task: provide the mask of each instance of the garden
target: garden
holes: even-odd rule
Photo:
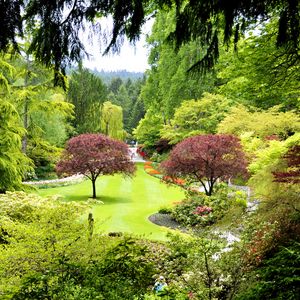
[[[230,1],[230,5],[224,1],[139,1],[30,0],[26,1],[0,1],[0,265],[0,300],[160,300],[254,300],[259,299],[298,300],[300,293],[300,105],[300,79],[300,2],[289,0]],[[135,44],[138,51],[139,39],[144,41],[147,54],[147,68],[133,73],[142,66],[137,58],[131,63],[128,55],[122,62],[127,64],[126,70],[104,70],[102,65],[87,68],[91,56],[87,40],[94,43],[92,48],[99,50],[93,63],[109,54],[114,62],[124,43]]]
[[[99,233],[118,232],[143,236],[153,239],[166,239],[167,229],[155,225],[148,220],[148,217],[163,207],[169,207],[173,206],[175,202],[181,201],[184,197],[184,191],[175,186],[170,187],[160,182],[160,180],[149,176],[144,171],[143,163],[138,163],[136,174],[131,178],[125,178],[121,175],[107,176],[98,179],[97,184],[98,195],[97,199],[91,199],[91,184],[89,180],[85,180],[79,184],[47,189],[39,189],[38,194],[42,196],[51,196],[58,195],[63,201],[74,201],[80,203],[88,201],[91,207],[90,210],[93,214],[95,222],[95,231]]]

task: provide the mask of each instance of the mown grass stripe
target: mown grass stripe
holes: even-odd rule
[[[136,176],[131,179],[124,179],[123,175],[107,176],[100,177],[97,181],[96,186],[98,199],[104,202],[104,204],[98,204],[93,207],[92,211],[94,215],[95,223],[95,232],[106,232],[119,231],[131,233],[144,236],[153,239],[165,239],[165,235],[168,230],[166,228],[155,225],[148,220],[148,216],[156,212],[163,206],[171,206],[173,202],[182,200],[184,196],[184,191],[178,187],[172,186],[168,186],[160,181],[160,180],[149,175],[143,170],[143,164],[138,164]],[[71,201],[85,201],[90,197],[92,190],[91,182],[88,180],[79,184],[63,187],[39,190],[39,194],[44,196],[58,194],[62,196],[64,200]]]

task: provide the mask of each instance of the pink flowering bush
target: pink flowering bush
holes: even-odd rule
[[[203,195],[197,197],[197,199],[187,199],[176,205],[173,209],[171,213],[172,218],[184,226],[193,226],[191,227],[200,226],[205,226],[213,224],[216,220],[216,217],[214,216],[212,208],[203,204],[207,201],[207,196],[203,194]]]
[[[196,214],[201,216],[206,215],[212,212],[212,208],[207,206],[198,206],[193,212],[193,214]]]
[[[217,221],[217,220],[221,219],[231,206],[236,204],[235,197],[228,197],[228,195],[231,190],[226,186],[221,184],[217,186],[216,191],[212,196],[208,196],[203,193],[196,191],[188,190],[187,198],[180,203],[175,205],[173,209],[171,214],[172,218],[184,226],[191,227],[201,227],[211,225]]]

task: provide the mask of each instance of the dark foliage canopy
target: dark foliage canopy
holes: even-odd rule
[[[101,175],[112,175],[118,173],[122,173],[126,175],[130,175],[134,173],[135,169],[134,163],[130,161],[128,146],[123,142],[113,139],[101,134],[81,134],[69,140],[61,159],[57,164],[56,169],[58,174],[65,174],[69,175],[82,174],[91,180],[93,185],[93,198],[96,198],[95,180]]]
[[[16,45],[16,37],[23,34],[23,25],[28,27],[33,37],[29,50],[41,61],[47,65],[54,67],[56,84],[60,83],[62,77],[60,71],[64,72],[65,68],[70,62],[79,60],[86,54],[83,43],[80,39],[80,31],[89,25],[99,34],[103,34],[100,27],[92,22],[97,18],[112,15],[113,19],[113,29],[106,47],[105,53],[111,50],[118,51],[125,35],[133,42],[137,40],[141,32],[141,27],[148,17],[152,16],[158,9],[176,9],[176,27],[169,37],[169,40],[174,42],[177,47],[192,40],[196,40],[202,50],[198,60],[191,69],[206,69],[212,67],[218,57],[219,49],[219,34],[223,33],[225,43],[237,42],[240,33],[248,26],[258,21],[265,20],[272,16],[278,16],[277,45],[287,47],[285,51],[298,54],[299,50],[300,23],[299,0],[236,0],[232,1],[218,0],[209,1],[205,0],[176,1],[168,0],[89,0],[30,0],[26,1],[20,0],[7,1],[3,0],[0,3],[0,50],[6,49],[10,43]]]
[[[212,195],[214,185],[218,179],[224,180],[233,177],[246,174],[246,162],[244,153],[237,137],[223,134],[217,135],[207,134],[209,135],[199,135],[188,138],[177,144],[171,152],[168,160],[164,161],[161,165],[166,175],[173,177],[185,177],[193,181],[201,183],[207,195]]]

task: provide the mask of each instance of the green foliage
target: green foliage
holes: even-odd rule
[[[194,40],[201,49],[200,54],[193,63],[193,69],[199,70],[206,70],[214,66],[219,56],[219,34],[221,31],[226,46],[232,43],[236,46],[240,36],[246,29],[254,25],[260,20],[265,20],[274,15],[278,21],[274,35],[276,39],[272,44],[283,46],[284,52],[297,58],[289,64],[293,66],[298,62],[297,55],[299,40],[299,6],[297,2],[283,1],[276,3],[270,0],[260,0],[255,2],[244,0],[228,6],[218,3],[214,5],[209,5],[201,1],[192,2],[178,1],[174,3],[168,0],[160,1],[156,0],[152,1],[138,2],[129,0],[123,5],[113,2],[98,4],[83,1],[72,3],[66,0],[51,4],[47,1],[36,1],[32,0],[27,2],[1,2],[1,15],[3,32],[0,42],[0,50],[6,50],[10,43],[17,49],[17,36],[22,34],[25,27],[29,28],[33,35],[29,50],[39,60],[49,67],[53,65],[55,73],[55,83],[59,84],[67,66],[74,61],[79,61],[87,54],[81,41],[80,34],[86,27],[90,27],[101,37],[104,42],[110,37],[106,45],[105,53],[111,51],[118,51],[126,35],[130,42],[135,42],[141,34],[141,28],[148,16],[160,10],[165,11],[175,11],[174,17],[175,21],[172,25],[172,31],[164,38],[175,43],[176,48]],[[97,18],[109,15],[110,13],[113,19],[113,28],[110,36],[106,31],[100,31],[94,22]],[[86,26],[87,22],[92,26]],[[65,11],[69,12],[66,16]]]
[[[227,254],[221,252],[225,245],[224,240],[217,235],[210,233],[210,238],[200,234],[191,238],[187,238],[177,235],[171,235],[169,244],[171,251],[169,258],[169,267],[177,269],[177,276],[174,277],[175,288],[179,289],[178,295],[183,296],[183,291],[187,299],[193,298],[198,299],[224,299],[229,293],[234,285],[234,281],[238,272],[240,261],[236,257],[228,258]]]
[[[183,140],[184,138],[195,135],[209,133],[215,133],[217,125],[224,117],[229,107],[229,101],[223,96],[214,94],[204,93],[202,98],[198,100],[187,100],[182,102],[180,107],[176,109],[173,120],[172,118],[169,124],[165,125],[161,131],[161,137],[169,140],[171,144],[175,144]]]
[[[140,91],[144,80],[138,79],[133,81],[129,78],[123,82],[120,77],[112,79],[108,87],[110,92],[108,96],[108,100],[113,104],[121,107],[123,112],[123,118],[124,128],[127,133],[131,134],[133,129],[138,125],[138,123],[145,113],[143,102],[139,98]]]
[[[145,147],[153,148],[158,140],[160,139],[160,130],[162,129],[163,125],[163,120],[161,116],[157,114],[150,110],[149,109],[146,113],[145,117],[140,121],[138,126],[137,127],[133,132],[133,133],[137,140],[140,144],[144,144]]]
[[[31,161],[21,152],[21,138],[25,132],[19,125],[19,117],[13,106],[9,103],[2,100],[0,103],[0,193],[11,190],[16,190],[24,188],[22,181],[28,172],[32,171]]]
[[[27,134],[23,139],[23,151],[27,152],[27,144],[30,140],[38,137],[47,141],[56,146],[60,146],[64,143],[69,127],[68,122],[73,114],[73,105],[65,101],[65,95],[63,89],[55,88],[51,85],[51,74],[50,70],[43,67],[33,60],[29,55],[25,45],[23,48],[25,57],[19,55],[14,57],[9,61],[15,66],[15,73],[10,77],[11,89],[10,100],[17,108],[22,118],[23,127],[27,130]],[[52,131],[51,135],[51,130],[55,130],[56,136]]]
[[[278,25],[278,17],[272,17],[266,22],[260,24],[247,32],[247,37],[242,39],[238,45],[239,49],[238,54],[232,49],[226,52],[220,52],[220,60],[216,67],[218,69],[217,74],[220,81],[218,92],[245,105],[250,105],[266,109],[276,105],[282,105],[284,110],[299,109],[299,82],[298,78],[299,68],[299,60],[297,63],[297,53],[286,52],[284,48],[279,48],[275,46],[276,40],[276,28]]]
[[[278,141],[274,140],[269,142],[268,145],[265,149],[260,149],[255,153],[256,157],[249,166],[249,170],[252,175],[249,181],[250,184],[255,187],[255,190],[258,194],[266,196],[271,193],[279,187],[278,183],[274,182],[274,177],[272,172],[279,171],[285,167],[284,162],[282,158],[287,152],[290,148],[296,145],[299,145],[300,134],[296,132],[296,134],[292,136],[284,141]]]
[[[274,135],[278,136],[282,139],[286,139],[289,135],[295,132],[300,131],[300,119],[298,114],[294,111],[281,112],[278,107],[273,107],[266,111],[257,111],[251,112],[245,107],[241,105],[232,108],[230,114],[219,124],[218,128],[218,132],[239,135],[250,132],[256,137],[263,138]]]
[[[197,227],[206,226],[213,224],[215,221],[215,219],[212,212],[205,212],[202,214],[196,214],[196,211],[198,207],[202,207],[200,208],[206,207],[204,204],[205,200],[200,198],[201,197],[197,197],[197,199],[191,199],[185,200],[180,203],[176,205],[171,214],[172,218],[178,222],[183,226],[196,226],[197,224]]]
[[[84,69],[80,66],[78,71],[72,72],[70,79],[68,92],[67,97],[70,103],[74,104],[74,109],[75,117],[72,123],[74,127],[77,134],[84,133],[89,133],[98,132],[100,128],[100,123],[101,119],[100,117],[102,105],[106,100],[107,96],[107,89],[105,85],[100,78],[93,74],[87,69]]]
[[[41,139],[36,138],[36,139],[30,141],[28,145],[27,151],[27,155],[33,160],[34,164],[34,174],[27,176],[27,179],[31,177],[42,179],[49,177],[53,177],[57,178],[55,171],[55,165],[59,158],[61,154],[61,149],[60,149]]]
[[[165,214],[170,214],[172,211],[173,210],[169,207],[161,207],[158,211],[158,213]]]
[[[280,247],[280,249],[269,258],[264,261],[261,267],[252,274],[252,281],[247,281],[247,289],[239,293],[234,299],[241,299],[245,300],[256,299],[297,299],[300,292],[299,284],[300,282],[299,278],[300,274],[299,270],[300,258],[299,254],[300,248],[300,242],[293,242],[284,247]]]
[[[122,107],[115,105],[108,101],[107,101],[103,103],[103,105],[100,116],[100,128],[99,128],[102,133],[112,138],[115,138],[120,140],[124,140],[126,134],[124,130],[123,129],[123,114]]]
[[[300,230],[299,221],[299,194],[289,190],[284,190],[278,189],[276,194],[269,197],[268,201],[261,204],[257,212],[247,223],[243,234],[244,248],[242,255],[245,267],[244,280],[240,287],[237,299],[256,299],[257,295],[261,298],[272,299],[296,299],[295,297],[299,292],[299,267],[298,269],[299,261],[299,234]]]
[[[29,298],[33,299],[50,297],[52,299],[117,299],[135,299],[144,293],[151,280],[153,273],[153,267],[143,258],[145,254],[144,252],[146,248],[134,243],[132,239],[125,239],[120,241],[115,245],[110,246],[110,248],[100,260],[95,260],[81,264],[76,263],[67,257],[63,257],[57,265],[55,269],[45,274],[37,274],[34,276],[30,276],[24,280],[20,290],[14,297],[14,299],[20,299]],[[58,272],[61,267],[63,272]]]
[[[168,153],[165,153],[159,154],[156,152],[154,152],[151,157],[150,159],[151,161],[159,163],[167,159],[168,157]]]
[[[29,55],[25,45],[23,48],[22,55],[17,55],[8,57],[4,57],[6,64],[1,71],[6,74],[9,84],[9,92],[6,96],[8,101],[13,105],[20,115],[19,126],[24,128],[24,132],[22,135],[22,151],[33,161],[37,174],[39,166],[50,168],[55,157],[49,158],[50,152],[54,157],[54,153],[59,150],[55,147],[63,145],[71,129],[68,123],[73,113],[73,108],[72,104],[66,102],[64,92],[58,88],[54,88],[51,84],[51,75],[50,71],[33,61]],[[5,67],[8,63],[13,67],[12,71],[8,72]],[[35,175],[32,172],[25,177],[31,177]]]
[[[151,283],[155,271],[154,264],[146,258],[149,251],[145,244],[136,242],[131,237],[119,238],[110,238],[103,236],[95,236],[92,241],[88,241],[88,226],[78,219],[86,210],[86,206],[72,203],[61,202],[54,198],[41,198],[37,196],[23,193],[8,193],[0,197],[1,224],[0,231],[0,243],[6,246],[0,248],[0,294],[2,299],[126,299],[134,299],[144,294]]]
[[[8,296],[18,291],[21,283],[26,277],[34,274],[43,273],[47,274],[47,270],[51,270],[51,264],[59,261],[62,257],[70,255],[79,258],[82,254],[82,250],[79,245],[84,244],[85,236],[85,229],[83,224],[78,223],[77,219],[84,211],[82,206],[70,203],[62,203],[53,198],[44,199],[34,195],[30,195],[23,193],[8,193],[0,197],[1,215],[0,213],[1,223],[2,237],[5,241],[6,247],[1,247],[0,263],[1,267],[0,293],[6,298],[11,299]]]
[[[179,107],[184,100],[195,99],[200,99],[204,92],[210,92],[213,90],[215,78],[214,74],[209,74],[205,77],[201,77],[187,72],[191,65],[191,62],[199,56],[198,46],[196,42],[189,43],[183,46],[176,52],[172,46],[164,42],[167,36],[174,30],[175,22],[175,8],[169,11],[161,11],[157,13],[155,22],[152,28],[152,32],[147,41],[151,47],[149,61],[152,67],[148,74],[146,82],[142,89],[141,97],[147,109],[151,108],[157,113],[161,114],[166,123],[173,118],[175,110]]]
[[[181,202],[174,207],[171,212],[172,217],[178,222],[184,226],[192,227],[197,228],[206,226],[211,225],[222,218],[228,211],[232,206],[241,206],[245,209],[247,207],[246,202],[246,195],[241,192],[232,190],[224,184],[216,185],[216,192],[211,196],[207,196],[201,193],[197,192],[190,191],[187,195],[187,199]]]

